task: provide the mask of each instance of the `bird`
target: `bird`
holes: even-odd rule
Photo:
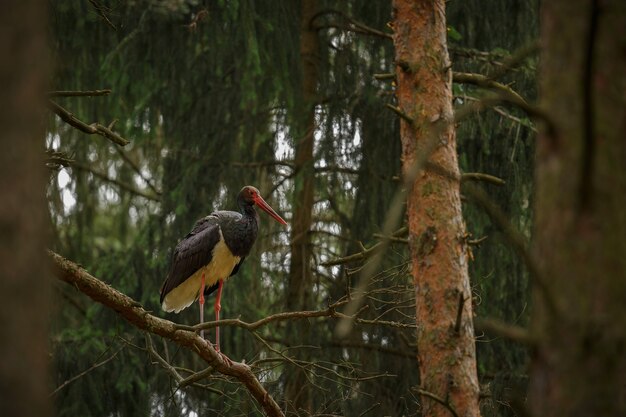
[[[216,322],[220,322],[221,298],[223,285],[226,280],[237,273],[256,240],[258,232],[259,216],[254,206],[257,206],[283,225],[287,225],[286,221],[281,217],[265,202],[257,188],[249,185],[243,187],[237,196],[238,211],[216,211],[197,221],[193,228],[176,246],[173,252],[168,274],[161,288],[160,295],[161,306],[164,311],[177,313],[191,305],[198,299],[200,310],[200,323],[204,323],[204,310],[205,296],[217,291],[214,309]],[[220,353],[219,323],[216,327],[215,348]],[[204,340],[204,330],[200,330],[200,335]]]

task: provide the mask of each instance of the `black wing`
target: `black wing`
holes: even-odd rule
[[[219,283],[217,283],[209,287],[206,287],[204,292],[205,296],[207,296],[211,294],[217,290],[219,285]],[[233,270],[230,275],[231,276],[235,275],[238,271],[241,265],[245,259],[245,257],[242,257],[238,263],[237,263],[233,269]]]
[[[188,278],[192,276],[197,270],[211,262],[213,249],[220,239],[220,230],[217,217],[213,216],[207,216],[197,222],[192,231],[188,234],[179,242],[174,251],[168,276],[161,289],[160,300],[161,305],[165,296],[172,290],[181,284]]]

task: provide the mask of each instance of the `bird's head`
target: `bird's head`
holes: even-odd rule
[[[251,185],[243,187],[238,196],[238,200],[240,205],[247,206],[251,206],[255,205],[267,213],[273,218],[280,223],[284,225],[287,225],[286,221],[279,216],[265,201],[261,196],[259,190]]]

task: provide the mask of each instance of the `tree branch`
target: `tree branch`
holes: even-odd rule
[[[85,164],[75,161],[69,161],[68,164],[71,168],[91,173],[95,176],[107,182],[109,182],[118,186],[122,189],[131,193],[153,201],[160,201],[160,197],[156,195],[138,189],[129,184],[123,182],[114,178],[112,178],[105,174],[92,168]]]
[[[527,247],[526,240],[513,226],[504,212],[496,205],[491,200],[483,190],[471,184],[467,184],[464,190],[464,193],[483,208],[490,218],[502,231],[504,235],[521,258],[528,269],[530,276],[533,281],[544,294],[549,311],[554,314],[560,314],[563,310],[554,295],[550,285],[550,281],[542,272],[534,257]]]
[[[96,134],[104,137],[108,139],[112,142],[118,145],[123,146],[127,145],[130,142],[108,128],[98,123],[87,124],[76,117],[70,112],[52,100],[49,100],[48,104],[50,109],[68,124],[81,131],[88,134]]]
[[[506,183],[505,181],[497,177],[488,174],[480,173],[463,173],[460,179],[461,183],[468,181],[482,181],[501,186],[505,185]]]
[[[531,336],[528,330],[519,326],[506,323],[496,319],[490,318],[474,318],[474,326],[475,330],[487,333],[526,345],[527,346],[531,346],[534,344],[534,340]]]
[[[139,303],[94,277],[74,263],[51,251],[47,251],[53,262],[54,273],[57,278],[73,286],[94,300],[115,311],[133,326],[168,339],[194,352],[221,374],[233,377],[243,384],[264,410],[266,415],[274,417],[278,416],[284,417],[283,413],[274,399],[269,394],[252,372],[249,366],[243,363],[233,362],[229,363],[206,341],[193,332],[179,329],[175,323],[152,315],[142,308]]]
[[[392,111],[398,116],[402,118],[404,120],[411,125],[413,125],[414,121],[414,120],[400,109],[400,108],[387,103],[386,105],[385,103],[385,107]]]
[[[252,331],[269,323],[277,321],[281,321],[293,319],[297,319],[321,317],[339,317],[339,313],[336,312],[336,308],[345,304],[349,301],[345,299],[334,303],[324,310],[306,311],[283,312],[272,315],[251,323],[245,322],[239,319],[224,319],[217,322],[215,321],[202,323],[194,326],[176,325],[178,329],[193,331],[205,330],[219,326],[230,326],[243,328],[247,330]]]
[[[481,74],[472,73],[454,72],[453,75],[453,82],[458,83],[472,84],[481,87],[495,90],[501,93],[506,97],[509,97],[512,101],[527,104],[525,99],[511,88],[501,83],[495,81],[488,77]]]
[[[81,97],[102,96],[107,96],[113,91],[109,89],[104,89],[102,90],[76,91],[52,91],[47,93],[48,97]]]
[[[152,181],[144,175],[139,166],[135,161],[120,148],[115,148],[118,152],[118,153],[131,167],[153,191],[156,195],[160,196],[162,194],[152,183]]]
[[[421,395],[430,398],[436,402],[440,404],[450,411],[453,417],[459,417],[458,414],[454,408],[444,399],[432,393],[421,388],[417,387],[418,388],[412,388]]]
[[[67,380],[57,387],[50,395],[50,397],[55,395],[66,386],[71,383],[80,378],[99,367],[104,365],[116,357],[119,352],[124,348],[120,348],[114,353],[106,359],[100,362],[95,364],[89,368],[75,376]]]
[[[385,240],[375,244],[369,248],[357,253],[340,258],[336,259],[326,262],[319,264],[322,266],[331,266],[350,263],[367,259],[385,247],[384,242],[387,243],[391,240],[382,238]],[[406,234],[407,231],[406,226],[398,230],[391,235],[392,238],[396,238]]]
[[[339,10],[330,9],[328,10],[321,11],[314,16],[312,20],[313,22],[321,16],[329,14],[336,14],[343,18],[348,23],[344,24],[334,22],[318,24],[312,24],[316,29],[335,28],[350,31],[356,33],[380,37],[386,39],[392,40],[392,34],[386,33],[374,28],[372,28],[356,20]]]

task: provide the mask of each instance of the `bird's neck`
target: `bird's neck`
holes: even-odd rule
[[[253,220],[257,222],[258,224],[259,216],[257,212],[254,207],[255,206],[247,205],[242,205],[241,207],[240,205],[240,210],[246,220]]]

